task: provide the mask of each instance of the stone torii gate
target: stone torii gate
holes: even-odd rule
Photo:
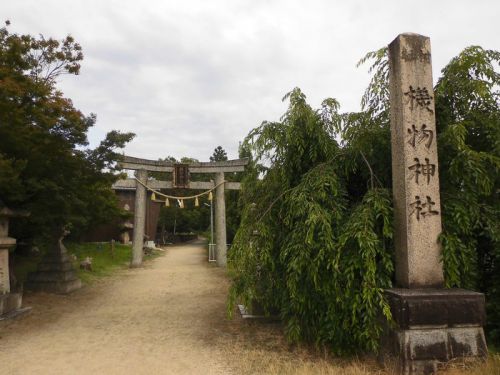
[[[227,262],[226,228],[225,207],[225,190],[240,190],[241,186],[239,182],[227,182],[224,178],[224,173],[237,172],[242,172],[248,163],[248,159],[242,159],[214,162],[198,162],[187,164],[181,164],[163,161],[157,161],[124,156],[118,164],[122,169],[135,170],[136,179],[119,180],[113,187],[136,189],[135,202],[133,237],[133,255],[130,267],[137,267],[142,264],[144,231],[147,199],[147,189],[157,190],[162,189],[181,188],[199,190],[206,190],[215,189],[215,228],[216,258],[218,266],[225,266]],[[167,172],[172,173],[173,179],[169,181],[154,180],[148,181],[148,172]],[[190,181],[190,173],[205,174],[215,174],[215,181]]]

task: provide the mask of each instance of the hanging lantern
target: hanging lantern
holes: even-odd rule
[[[211,201],[213,200],[213,195],[211,191],[210,191],[208,196],[208,200]]]
[[[152,192],[151,196],[151,200],[154,201],[156,200],[156,197],[155,192]]]
[[[165,203],[165,207],[169,207],[170,205],[169,200],[170,199],[166,198]]]
[[[195,199],[195,207],[199,207],[199,201],[197,196]]]

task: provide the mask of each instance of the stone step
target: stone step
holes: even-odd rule
[[[74,269],[72,262],[48,262],[44,260],[42,262],[38,264],[37,269],[39,271],[69,271]]]
[[[7,293],[9,294],[0,295],[0,316],[1,316],[17,309],[20,309],[22,304],[22,294],[20,293]]]
[[[71,292],[77,289],[81,288],[82,284],[80,279],[76,278],[78,279],[63,281],[47,281],[45,282],[41,281],[35,282],[30,282],[26,284],[26,288],[33,291],[61,294],[66,294]]]
[[[68,270],[66,271],[37,271],[28,275],[28,284],[40,282],[61,282],[72,281],[78,279],[75,270]]]

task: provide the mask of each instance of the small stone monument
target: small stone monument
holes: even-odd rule
[[[440,246],[438,238],[441,231],[441,215],[439,181],[430,42],[428,37],[410,33],[399,35],[389,46],[389,64],[392,164],[395,229],[394,237],[396,254],[396,282],[398,289],[391,289],[386,292],[396,326],[389,335],[390,350],[400,359],[401,374],[433,374],[437,369],[438,363],[461,357],[478,357],[488,355],[483,329],[485,322],[485,303],[483,294],[459,289],[444,289],[444,280]]]
[[[62,241],[69,232],[64,229],[60,229],[53,237],[57,239],[47,253],[42,259],[38,266],[36,271],[28,275],[28,279],[25,288],[36,291],[41,291],[50,293],[65,294],[69,293],[81,287],[81,281],[77,276],[71,259]]]
[[[8,237],[9,225],[9,219],[12,217],[27,216],[27,213],[13,211],[3,205],[3,204],[0,200],[0,320],[10,316],[14,316],[30,309],[22,309],[22,290],[17,288],[11,288],[11,279],[9,263],[9,249],[13,248],[16,244],[16,240],[14,238]]]

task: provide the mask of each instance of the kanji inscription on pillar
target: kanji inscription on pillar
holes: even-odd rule
[[[441,251],[438,239],[441,229],[441,216],[437,146],[430,46],[429,38],[414,34],[400,34],[389,46],[391,133],[393,186],[395,226],[396,268],[396,281],[398,286],[407,288],[430,287],[438,287],[443,285],[443,273],[441,259]]]

